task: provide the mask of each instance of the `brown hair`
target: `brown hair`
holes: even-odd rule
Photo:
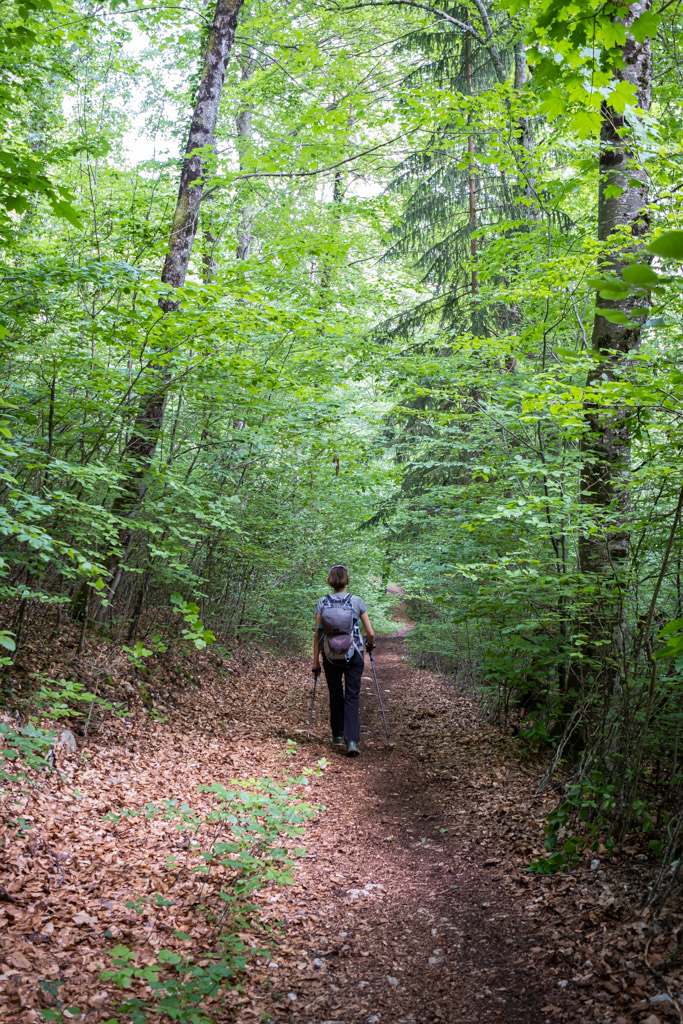
[[[348,570],[344,565],[338,564],[331,567],[329,571],[327,581],[329,586],[336,591],[341,590],[349,584],[349,575]]]

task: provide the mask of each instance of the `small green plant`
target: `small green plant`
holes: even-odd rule
[[[199,614],[199,608],[197,604],[186,602],[179,594],[173,594],[170,599],[173,607],[181,614],[186,625],[182,632],[183,639],[193,643],[196,649],[202,649],[215,642],[215,635],[210,631],[205,629]]]
[[[125,907],[134,911],[138,915],[142,915],[147,907],[149,897],[135,895],[125,903]]]
[[[91,692],[81,682],[63,678],[57,680],[36,673],[35,677],[42,686],[33,694],[33,700],[40,716],[57,720],[65,718],[80,718],[85,716],[86,712],[84,705],[95,703],[103,710],[114,710],[114,705]]]
[[[153,634],[146,642],[138,641],[131,647],[123,645],[122,650],[127,654],[129,659],[136,669],[141,670],[145,668],[146,659],[156,655],[162,654],[168,650],[168,646],[159,634]]]
[[[68,1007],[63,1009],[53,1008],[45,1008],[41,1010],[42,1019],[48,1022],[58,1022],[58,1024],[66,1024],[66,1020],[80,1015],[82,1011],[77,1007]],[[69,1014],[69,1018],[64,1018],[64,1013]]]
[[[144,668],[145,660],[153,655],[154,651],[146,647],[142,641],[138,641],[132,648],[123,644],[122,649],[127,655],[129,659],[136,669],[140,670]]]
[[[562,870],[568,870],[577,864],[581,853],[589,847],[595,851],[601,841],[609,851],[613,848],[611,828],[615,807],[615,785],[606,783],[601,773],[595,771],[591,776],[569,787],[563,801],[547,815],[545,848],[549,855],[534,859],[529,866],[529,871],[540,874],[550,874]],[[573,829],[569,829],[573,822],[577,826]]]
[[[286,749],[280,753],[280,757],[285,758],[295,756],[297,752],[298,745],[296,741],[290,738],[286,739]]]
[[[196,870],[207,874],[214,863],[236,875],[230,890],[218,894],[228,906],[237,906],[239,902],[268,881],[286,885],[292,881],[293,857],[302,856],[305,852],[300,846],[290,849],[286,841],[296,839],[303,834],[303,823],[316,813],[316,809],[307,804],[294,801],[288,787],[282,787],[272,779],[264,778],[257,780],[241,780],[238,789],[229,790],[217,783],[201,788],[216,795],[217,805],[207,818],[211,824],[224,826],[227,835],[222,836],[200,855],[203,862]]]
[[[156,722],[163,723],[168,720],[168,716],[156,711],[156,709],[152,707],[153,708],[147,708],[147,715],[149,719]]]
[[[32,826],[30,822],[22,816],[20,816],[13,820],[8,819],[7,823],[9,827],[15,829],[17,838],[21,839],[31,830]]]
[[[45,1021],[63,1023],[65,1020],[64,1014],[67,1013],[71,1017],[79,1016],[82,1012],[77,1006],[68,1007],[64,1007],[58,997],[59,993],[59,988],[64,985],[64,981],[57,979],[43,980],[39,982],[40,988],[54,1000],[55,1004],[55,1008],[46,1008],[41,1010],[41,1015]]]
[[[521,745],[531,751],[537,751],[546,747],[551,743],[551,734],[543,714],[539,709],[530,713],[520,727],[519,738]]]
[[[101,980],[110,980],[121,989],[130,989],[138,983],[144,983],[151,992],[147,997],[131,996],[118,1007],[119,1012],[127,1014],[135,1024],[146,1024],[150,1013],[156,1017],[169,1018],[182,1024],[211,1024],[211,1019],[205,1005],[206,999],[213,999],[221,990],[229,985],[246,964],[249,952],[242,941],[236,938],[229,948],[223,947],[220,953],[203,956],[201,965],[190,956],[186,957],[169,949],[159,950],[156,963],[137,966],[136,954],[126,946],[117,945],[111,953],[114,967],[101,972]]]
[[[56,734],[42,730],[31,724],[19,728],[0,721],[0,783],[16,782],[26,777],[26,769],[44,770],[50,767],[47,758],[48,751],[56,739]],[[10,765],[15,766],[15,771],[10,770]]]
[[[217,783],[199,788],[214,796],[214,807],[208,812],[199,812],[176,798],[148,804],[143,808],[106,815],[113,820],[135,816],[174,821],[179,829],[190,832],[190,849],[194,855],[194,873],[201,877],[201,900],[197,902],[214,924],[220,949],[212,953],[202,953],[201,962],[172,950],[161,950],[155,963],[141,964],[132,949],[119,945],[110,953],[114,964],[100,975],[131,994],[117,1009],[135,1024],[145,1024],[151,1016],[189,1024],[210,1024],[211,1018],[205,1000],[215,1000],[220,991],[237,984],[237,977],[254,955],[266,954],[267,950],[248,947],[239,934],[255,920],[258,910],[251,900],[254,892],[267,883],[286,884],[292,881],[294,859],[306,852],[295,843],[303,833],[305,821],[317,813],[317,809],[297,799],[292,784],[306,779],[304,775],[284,786],[270,778],[233,781],[231,789]],[[139,915],[153,906],[161,911],[174,903],[157,891],[150,896],[134,895],[125,905]],[[213,877],[218,884],[211,895],[206,883]],[[189,934],[175,931],[176,939],[192,940]],[[212,836],[207,845],[200,841],[205,832]],[[173,871],[177,866],[172,860],[166,867]],[[265,934],[273,930],[262,925]],[[320,763],[314,771],[324,770]]]

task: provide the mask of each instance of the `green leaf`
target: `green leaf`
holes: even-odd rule
[[[617,185],[612,184],[605,187],[604,192],[604,196],[607,198],[617,198],[623,194],[624,189]]]
[[[590,278],[587,283],[592,287],[596,289],[603,298],[614,299],[622,298],[629,294],[630,288],[626,282],[615,276],[608,278]]]
[[[659,631],[658,636],[663,637],[668,636],[673,633],[676,633],[683,630],[683,619],[679,618],[668,623]]]
[[[656,272],[647,264],[631,264],[624,267],[622,273],[622,278],[630,284],[648,287],[657,284],[660,279]]]
[[[648,38],[654,39],[657,35],[661,20],[661,14],[657,14],[651,11],[644,11],[633,23],[630,28],[630,31],[636,41],[642,43]]]
[[[636,91],[636,85],[622,80],[618,82],[613,90],[607,97],[607,102],[617,113],[622,114],[625,112],[627,106],[634,107],[638,107]]]
[[[631,318],[619,310],[615,310],[602,308],[596,308],[596,313],[604,317],[608,322],[622,325],[626,325],[631,322]]]
[[[670,259],[683,260],[683,230],[672,230],[663,233],[648,244],[647,249],[654,254],[664,258]]]
[[[157,958],[159,963],[166,963],[174,965],[180,964],[182,961],[182,956],[167,949],[161,949],[158,954]]]

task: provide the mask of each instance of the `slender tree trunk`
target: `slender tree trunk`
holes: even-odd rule
[[[334,174],[332,198],[332,215],[335,231],[338,230],[341,218],[342,202],[344,194],[344,182],[342,170],[337,169]],[[326,292],[330,287],[332,279],[332,264],[328,258],[323,257],[323,267],[321,277],[321,291]]]
[[[623,585],[630,540],[627,522],[630,510],[631,454],[631,409],[624,403],[604,405],[590,402],[584,406],[587,430],[582,443],[581,502],[592,509],[599,528],[579,540],[579,562],[581,571],[591,575],[598,589],[590,595],[590,605],[579,617],[576,632],[582,634],[587,665],[580,682],[589,679],[610,691],[621,676],[627,629],[623,609]],[[635,158],[633,126],[627,117],[603,103],[599,161],[598,240],[608,243],[617,231],[620,236],[599,270],[617,274],[639,249],[649,226],[647,176]],[[598,299],[598,306],[623,315],[625,322],[615,323],[596,312],[592,335],[592,350],[597,358],[586,385],[599,389],[603,381],[618,382],[629,373],[632,355],[641,344],[641,320],[632,311],[643,304],[642,297],[629,296],[615,300]],[[629,33],[622,49],[623,66],[615,72],[616,78],[636,86],[639,107],[646,112],[650,107],[652,73],[650,41],[637,42]],[[627,28],[651,6],[651,0],[638,0],[629,6],[620,20]],[[631,238],[630,244],[623,241],[624,233]]]
[[[213,196],[207,196],[204,201],[201,218],[202,222],[203,249],[202,258],[204,269],[203,278],[204,284],[209,285],[215,281],[218,271],[218,261],[216,255],[216,249],[218,242],[216,231],[217,216],[213,208]]]
[[[207,41],[201,78],[188,137],[168,250],[161,277],[162,283],[178,288],[184,284],[195,238],[202,195],[202,183],[204,175],[203,149],[212,145],[227,64],[233,45],[238,16],[243,0],[217,0],[212,28]],[[164,312],[171,312],[179,307],[173,296],[159,301]]]
[[[470,256],[472,261],[470,287],[472,297],[477,295],[479,290],[478,272],[476,267],[477,241],[474,235],[477,225],[477,182],[475,172],[475,141],[474,136],[471,132],[468,136],[468,153],[469,157],[468,176],[469,221],[470,239]],[[469,96],[473,97],[473,87],[471,49],[471,38],[468,33],[465,38],[465,65],[466,79]],[[473,310],[473,321],[477,320],[477,325],[473,322],[472,328],[475,333],[478,328],[478,320]],[[471,111],[468,115],[468,124],[471,123]]]
[[[484,44],[488,51],[497,77],[499,82],[504,85],[507,78],[501,55],[495,40],[488,10],[483,0],[473,0],[474,5],[478,11],[484,31]]]
[[[237,235],[236,259],[241,260],[247,260],[251,253],[254,211],[250,203],[247,199],[242,206],[239,215]],[[244,171],[244,158],[252,142],[253,134],[253,105],[248,103],[241,109],[236,118],[237,144],[240,171]],[[242,71],[241,78],[242,83],[249,81],[253,74],[256,67],[256,55],[249,49]]]
[[[205,50],[201,76],[182,166],[179,188],[161,280],[171,290],[184,286],[197,229],[203,188],[206,148],[212,146],[227,64],[233,46],[237,20],[244,0],[218,0]],[[148,485],[148,473],[154,458],[158,440],[163,424],[169,377],[164,361],[160,360],[153,368],[154,378],[153,385],[141,398],[133,429],[123,454],[123,460],[127,468],[127,476],[112,509],[114,516],[128,516],[141,505]],[[132,548],[133,529],[126,525],[119,531],[118,546],[124,553],[111,568],[112,573],[106,595],[111,603],[123,575],[122,568]],[[170,291],[159,302],[160,309],[167,315],[179,310],[179,302]],[[97,618],[102,619],[101,608]]]
[[[520,176],[523,180],[523,190],[526,201],[523,216],[535,220],[540,214],[536,203],[535,186],[532,171],[531,153],[533,145],[533,139],[528,117],[524,114],[517,120],[517,140],[519,148],[518,164]],[[515,45],[514,52],[515,67],[514,72],[514,86],[516,91],[521,93],[527,81],[528,71],[524,39],[520,39]]]

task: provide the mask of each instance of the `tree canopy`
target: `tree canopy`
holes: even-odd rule
[[[35,619],[50,615],[143,647],[172,613],[190,615],[196,643],[302,645],[330,563],[348,563],[354,587],[388,619],[388,581],[404,588],[416,626],[410,641],[417,656],[482,688],[493,714],[577,775],[595,797],[601,829],[617,844],[632,827],[650,828],[655,809],[680,823],[683,805],[679,747],[683,666],[681,424],[683,247],[680,137],[683,102],[678,53],[679,7],[653,1],[467,0],[447,5],[409,0],[228,0],[167,6],[118,0],[11,0],[2,6],[0,99],[1,391],[0,595],[4,611],[1,640],[10,670]],[[554,847],[538,870],[571,865],[577,845]],[[680,824],[664,854],[676,858]]]

